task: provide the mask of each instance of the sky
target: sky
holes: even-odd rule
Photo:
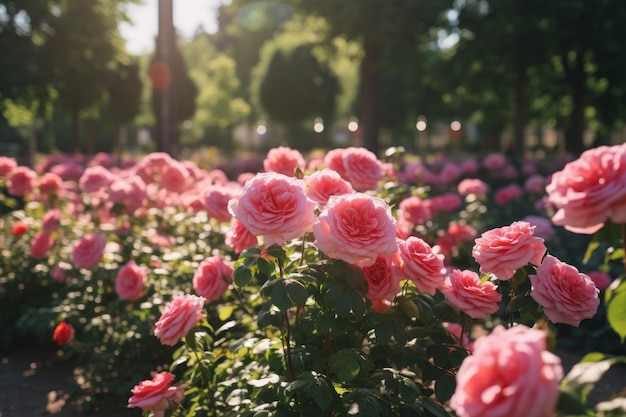
[[[154,38],[157,32],[158,24],[158,0],[143,0],[143,5],[129,5],[127,10],[130,18],[133,22],[132,26],[126,23],[120,24],[120,32],[126,41],[128,52],[135,54],[140,54],[150,52],[154,49]],[[173,0],[174,24],[182,37],[191,37],[199,25],[203,26],[205,31],[211,33],[217,30],[216,12],[221,0]]]

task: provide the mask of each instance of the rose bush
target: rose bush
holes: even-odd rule
[[[594,242],[584,257],[584,242],[558,227],[552,237],[537,236],[533,223],[510,223],[531,214],[545,219],[552,213],[534,188],[518,202],[500,205],[495,193],[514,178],[523,194],[524,175],[536,175],[541,168],[527,163],[518,167],[492,156],[488,164],[469,159],[426,164],[409,161],[407,155],[389,153],[386,161],[354,149],[330,151],[326,158],[293,170],[294,177],[274,172],[243,172],[235,167],[204,168],[155,153],[113,168],[110,158],[51,158],[35,170],[40,177],[52,171],[63,180],[53,198],[45,198],[36,186],[24,195],[9,196],[2,204],[13,208],[2,218],[3,242],[0,303],[2,327],[26,336],[53,340],[53,328],[62,321],[75,329],[73,341],[61,347],[67,356],[76,358],[85,383],[83,393],[108,392],[127,393],[138,383],[129,404],[157,414],[243,416],[357,415],[448,416],[486,407],[499,414],[497,404],[518,404],[533,383],[544,388],[534,404],[541,413],[555,408],[554,380],[559,380],[557,364],[547,355],[544,331],[534,330],[528,368],[511,370],[496,360],[499,351],[479,348],[470,330],[476,325],[490,331],[496,324],[524,330],[536,325],[551,334],[609,321],[622,334],[613,310],[605,310],[587,279],[567,268],[550,268],[552,255],[579,267],[581,271],[603,270],[616,282],[605,291],[609,300],[620,300],[621,244]],[[501,344],[502,357],[523,357],[524,343],[515,344],[499,329],[482,346]],[[558,321],[557,310],[583,299],[582,321],[546,326],[546,320]],[[53,242],[37,257],[31,256],[30,242],[45,229]],[[593,412],[575,399],[576,386],[561,394],[561,407],[576,406],[581,413]],[[467,178],[482,178],[488,186],[468,187],[459,193],[457,184]],[[465,364],[492,376],[479,382],[462,370]],[[510,381],[496,379],[507,372],[521,385],[515,394]],[[537,294],[557,294],[562,303],[549,304]],[[29,226],[19,237],[10,232],[17,221]],[[81,190],[82,175],[95,176],[82,182],[90,191]],[[156,381],[145,380],[155,370],[159,376]],[[485,263],[489,276],[476,273]],[[563,273],[573,287],[556,278]],[[600,318],[587,319],[597,307]],[[493,237],[494,253],[484,237]],[[483,392],[479,399],[464,393]],[[551,368],[555,378],[543,378]]]

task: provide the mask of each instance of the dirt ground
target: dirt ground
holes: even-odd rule
[[[66,417],[92,416],[99,417],[141,417],[141,411],[137,409],[129,409],[125,408],[126,398],[97,398],[93,410],[84,411],[82,404],[70,401],[63,389],[70,386],[73,376],[72,364],[55,359],[56,352],[34,347],[30,347],[1,357],[0,362],[0,417],[30,417],[43,416]],[[626,391],[626,365],[616,365],[607,372],[589,397],[591,403],[610,399],[613,394]],[[562,350],[559,354],[567,371],[579,360],[580,355]]]

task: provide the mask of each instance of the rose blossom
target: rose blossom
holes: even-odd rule
[[[608,219],[617,224],[626,223],[626,144],[611,146],[603,146],[583,152],[579,159],[569,163],[560,171],[553,174],[550,182],[546,187],[550,203],[559,210],[552,218],[553,223],[564,227],[572,232],[590,234],[594,233],[602,227]]]
[[[491,282],[487,281],[481,283],[479,275],[472,271],[454,269],[444,280],[443,284],[439,288],[449,303],[454,307],[475,319],[480,319],[484,318],[498,310],[498,304],[501,300],[501,295],[497,290],[497,286]]]
[[[524,190],[517,184],[514,183],[507,186],[501,188],[497,190],[494,194],[494,199],[497,204],[501,206],[507,205],[512,201],[520,200],[524,193]]]
[[[602,291],[608,288],[612,282],[612,278],[608,273],[601,271],[592,271],[587,274],[594,283],[597,288]]]
[[[54,243],[54,238],[48,233],[43,232],[35,235],[31,241],[30,252],[30,256],[35,259],[41,259],[45,257],[50,249]]]
[[[412,236],[405,240],[397,239],[399,251],[401,257],[400,270],[402,274],[413,282],[420,292],[426,293],[434,295],[438,286],[440,285],[444,277],[445,267],[441,258],[433,252],[432,248],[423,240],[417,237]]]
[[[369,266],[375,263],[378,256],[392,256],[398,249],[395,234],[395,227],[390,209],[383,199],[360,193],[339,196],[331,196],[325,208],[320,214],[313,230],[316,246],[330,258],[339,259],[351,264],[361,267]]]
[[[161,173],[160,184],[162,187],[170,191],[177,192],[184,192],[188,187],[188,181],[190,177],[189,172],[183,164],[178,161],[171,159],[168,164],[164,166]]]
[[[206,259],[200,263],[194,274],[193,281],[193,287],[197,294],[207,299],[207,301],[213,301],[221,298],[231,282],[233,278],[233,269],[231,265],[227,263],[218,255],[215,255]]]
[[[17,163],[15,159],[10,157],[2,156],[0,156],[0,177],[6,177],[17,167]]]
[[[434,212],[452,212],[457,210],[462,204],[462,200],[459,194],[453,193],[446,193],[441,195],[435,196],[430,199],[431,206]]]
[[[354,193],[354,189],[350,183],[342,178],[336,171],[328,169],[322,169],[324,170],[317,171],[305,179],[306,185],[307,196],[318,204],[321,210],[326,204],[330,196],[348,194]]]
[[[13,169],[7,183],[8,193],[14,196],[23,196],[30,192],[33,189],[37,176],[34,170],[24,166],[18,166],[17,168]]]
[[[282,245],[286,241],[302,236],[306,232],[310,231],[315,219],[315,203],[306,196],[304,189],[300,180],[277,173],[261,173],[251,180],[247,182],[240,194],[229,202],[229,211],[236,218],[252,233],[258,236],[263,236],[267,245],[277,244]]]
[[[456,375],[457,387],[449,402],[458,417],[553,417],[559,396],[559,384],[563,374],[560,358],[546,350],[546,334],[542,331],[526,327],[521,324],[506,330],[501,326],[496,327],[491,334],[477,339],[474,344],[473,354],[464,359]]]
[[[599,291],[590,277],[578,271],[575,267],[562,262],[555,257],[549,255],[537,269],[537,274],[529,276],[532,286],[531,295],[543,308],[548,319],[554,323],[563,323],[578,327],[582,319],[594,317],[601,299],[598,298]]]
[[[28,229],[28,224],[24,222],[20,221],[18,221],[13,225],[12,230],[12,235],[16,237],[19,237],[26,233]]]
[[[556,235],[556,231],[552,225],[552,222],[548,219],[543,217],[532,215],[528,215],[521,220],[527,222],[536,227],[535,228],[533,234],[541,238],[545,241],[549,241]]]
[[[486,156],[482,161],[482,166],[488,170],[493,171],[499,170],[505,167],[507,162],[505,156],[501,154],[497,153],[493,153]]]
[[[64,322],[60,322],[54,330],[53,335],[53,341],[57,342],[61,346],[65,345],[73,339],[75,331],[72,325],[68,323]]]
[[[342,156],[344,178],[351,183],[355,190],[362,191],[373,190],[377,188],[378,182],[382,177],[382,169],[381,164],[374,153],[363,148],[352,147],[344,149]]]
[[[88,193],[94,193],[107,186],[114,181],[116,176],[106,168],[101,166],[92,166],[85,169],[79,180],[79,186],[82,191]]]
[[[56,174],[48,172],[41,177],[39,181],[39,189],[42,194],[55,195],[62,185],[62,181],[61,177]]]
[[[57,263],[54,267],[50,274],[54,281],[60,283],[66,282],[65,281],[67,277],[67,274],[65,270],[61,265]]]
[[[411,196],[402,200],[399,205],[398,216],[403,218],[415,225],[419,225],[425,223],[433,217],[433,209],[431,200],[424,200],[417,196]]]
[[[170,302],[166,304],[165,308],[159,320],[156,322],[154,334],[160,341],[164,345],[174,346],[183,337],[202,319],[207,316],[202,311],[205,301],[204,297],[189,295],[183,295],[175,298]]]
[[[204,208],[211,217],[221,222],[227,222],[231,220],[232,216],[228,209],[228,204],[230,200],[238,195],[242,188],[238,184],[234,187],[232,184],[226,186],[214,185],[207,187],[203,192],[201,200]]]
[[[526,222],[519,221],[513,223],[509,226],[493,229],[483,233],[480,238],[476,238],[472,253],[473,257],[480,265],[480,272],[494,275],[501,280],[507,280],[513,277],[516,271],[528,264],[539,265],[546,251],[543,239],[533,235],[535,227]]]
[[[479,179],[465,179],[458,184],[457,189],[459,194],[464,195],[474,194],[480,197],[484,197],[489,190],[488,184],[483,181]]]
[[[127,264],[120,268],[117,274],[115,282],[115,290],[121,300],[131,301],[135,301],[143,297],[145,292],[145,287],[147,283],[146,278],[146,271],[136,264],[134,260],[130,260]]]
[[[127,178],[120,178],[112,182],[109,186],[107,190],[110,201],[115,204],[120,204],[125,206],[127,212],[132,213],[139,208],[143,206],[147,198],[147,191],[146,184],[139,175],[133,175]]]
[[[95,233],[89,233],[73,245],[71,256],[71,260],[75,268],[83,268],[90,269],[97,265],[102,258],[106,242],[104,235]]]
[[[256,236],[246,229],[244,225],[238,219],[232,219],[230,229],[226,232],[225,239],[225,244],[232,248],[235,253],[240,253],[247,249],[254,247],[258,245],[258,241]]]
[[[542,175],[534,174],[527,178],[524,183],[524,188],[528,193],[542,194],[545,190],[546,179]]]
[[[45,233],[51,233],[57,230],[60,226],[61,212],[59,209],[53,209],[45,214],[42,220],[42,231]]]
[[[368,284],[367,298],[371,300],[386,300],[391,301],[400,290],[399,281],[398,277],[395,272],[394,263],[392,257],[388,257],[378,256],[374,264],[362,268],[364,277]]]
[[[304,171],[306,167],[306,162],[300,152],[294,149],[281,146],[276,148],[270,149],[263,163],[264,171],[267,172],[276,172],[290,177],[294,177],[294,171],[297,169]]]
[[[160,417],[164,416],[164,411],[171,408],[174,408],[184,400],[184,393],[185,385],[172,386],[175,379],[175,375],[168,372],[161,372],[154,375],[151,380],[146,380],[142,381],[131,390],[133,395],[128,401],[128,408],[138,407],[146,411],[152,411],[155,417]]]

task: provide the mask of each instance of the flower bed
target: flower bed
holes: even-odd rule
[[[496,154],[477,159],[423,161],[390,149],[383,161],[362,148],[334,149],[324,155],[305,158],[292,148],[273,148],[263,162],[262,172],[241,172],[229,179],[224,171],[154,153],[120,167],[106,154],[91,159],[49,156],[36,170],[19,166],[12,159],[0,157],[0,179],[3,189],[0,305],[5,345],[17,334],[56,342],[68,357],[77,357],[84,393],[112,392],[130,396],[128,404],[158,415],[273,416],[340,415],[399,416],[552,416],[557,409],[570,415],[595,415],[585,401],[591,380],[563,374],[559,359],[549,351],[564,336],[575,341],[575,330],[588,331],[587,323],[607,335],[604,352],[587,357],[585,366],[601,368],[624,359],[621,341],[626,334],[623,238],[619,227],[626,209],[626,149],[625,145],[590,150],[575,161],[522,161],[516,165]],[[477,338],[476,328],[486,329],[490,335]]]

